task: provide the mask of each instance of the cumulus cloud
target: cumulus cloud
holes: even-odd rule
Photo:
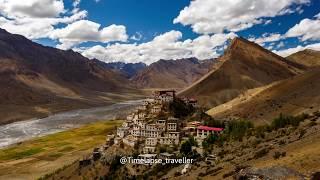
[[[285,38],[284,36],[278,33],[265,33],[261,36],[263,37],[255,38],[249,38],[249,40],[257,43],[260,45],[264,45],[264,43],[269,42],[276,42],[281,40]]]
[[[81,43],[90,41],[106,43],[112,41],[127,41],[128,37],[126,33],[126,27],[121,25],[111,25],[107,27],[100,29],[100,24],[87,20],[81,20],[73,23],[63,28],[54,30],[49,36],[52,39],[57,39],[61,44],[58,45],[59,48],[64,49],[68,49],[72,47]]]
[[[126,33],[126,28],[121,25],[112,25],[100,29],[100,24],[88,20],[84,20],[87,16],[88,12],[84,10],[80,10],[79,7],[81,0],[74,0],[72,4],[72,10],[65,10],[63,0],[26,0],[22,1],[18,0],[0,0],[0,27],[3,28],[12,33],[23,35],[30,39],[50,38],[61,42],[56,47],[63,49],[68,49],[83,42],[94,41],[99,42],[122,41],[126,41],[128,37]],[[66,26],[59,29],[55,28],[58,24]]]
[[[19,34],[23,35],[30,39],[36,39],[48,37],[51,31],[54,30],[54,26],[60,23],[64,23],[65,24],[74,22],[84,18],[87,16],[87,11],[84,10],[80,11],[81,10],[73,11],[71,14],[67,15],[68,11],[64,9],[64,5],[62,0],[22,0],[24,1],[16,0],[0,0],[0,27],[12,33]],[[75,8],[79,4],[74,4]]]
[[[286,34],[287,37],[299,37],[302,41],[309,40],[320,40],[320,19],[309,19],[307,18],[300,21],[300,22],[293,27],[288,30]],[[318,16],[319,15],[315,16],[318,17]]]
[[[220,46],[223,46],[229,38],[230,39],[236,37],[236,34],[232,33],[226,34],[216,34],[211,36],[207,35],[200,36],[194,40],[188,39],[181,42],[182,33],[178,31],[171,31],[157,36],[151,41],[145,43],[137,44],[120,44],[118,43],[104,47],[99,45],[90,48],[80,49],[76,50],[80,52],[85,56],[89,58],[96,58],[103,61],[108,62],[118,61],[133,62],[144,62],[150,64],[161,59],[175,59],[191,57],[196,57],[200,59],[204,59],[217,57],[218,55],[216,52]]]
[[[174,23],[180,23],[184,25],[191,25],[193,31],[201,34],[220,33],[224,32],[225,30],[230,31],[238,31],[249,28],[256,24],[267,23],[266,17],[273,17],[286,14],[295,12],[297,9],[290,8],[293,5],[301,5],[308,4],[311,0],[224,0],[223,2],[220,0],[195,0],[191,1],[190,5],[184,8],[180,13],[174,20]]]
[[[275,53],[283,57],[286,57],[292,54],[306,49],[310,49],[318,51],[320,51],[320,43],[314,43],[316,44],[311,44],[304,46],[302,46],[300,45],[296,47],[283,50],[282,50],[276,51],[278,50],[272,51]]]
[[[54,25],[61,23],[71,23],[84,18],[88,15],[86,11],[80,11],[70,16],[61,17],[57,18],[25,18],[9,19],[4,17],[0,17],[0,27],[12,33],[22,35],[30,39],[34,39],[45,38],[49,36],[50,34],[54,29]]]
[[[64,8],[64,4],[62,0],[22,0],[24,1],[18,0],[0,0],[0,13],[8,17],[13,18],[25,18],[23,17],[44,18],[56,17],[58,16],[65,11]]]

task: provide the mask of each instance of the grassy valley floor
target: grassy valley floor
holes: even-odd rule
[[[122,120],[112,120],[108,121],[103,121],[94,123],[70,130],[38,138],[11,146],[5,149],[0,149],[0,179],[8,179],[6,180],[15,179],[36,179],[46,174],[54,171],[66,165],[68,165],[92,151],[93,147],[103,144],[106,138],[106,134],[122,123]]]

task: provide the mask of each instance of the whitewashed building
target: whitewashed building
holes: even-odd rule
[[[172,123],[167,123],[167,131],[177,131],[177,123],[175,122],[170,122]]]
[[[156,114],[161,112],[162,106],[158,105],[154,106],[153,106],[151,110],[151,113]]]
[[[156,147],[150,146],[147,146],[143,147],[143,152],[144,154],[155,153],[156,151]]]
[[[156,146],[157,144],[158,139],[156,138],[146,138],[145,142],[145,146]]]
[[[121,138],[122,138],[129,134],[129,127],[118,127],[117,130],[117,136]]]
[[[159,137],[158,140],[159,144],[164,145],[178,145],[180,141],[178,140],[180,139],[175,139],[167,137]]]
[[[165,126],[166,122],[166,120],[157,120],[156,124],[158,125]]]
[[[164,95],[161,95],[158,97],[161,102],[168,103],[173,101],[174,99],[174,97],[173,96],[166,94],[162,94]]]
[[[223,128],[219,128],[204,126],[198,126],[197,129],[197,138],[201,139],[205,139],[209,134],[219,133],[223,131]]]

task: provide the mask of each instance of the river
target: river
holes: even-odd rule
[[[118,103],[112,105],[101,107],[87,109],[83,109],[64,112],[51,115],[45,118],[37,119],[32,119],[13,123],[0,126],[0,148],[3,148],[7,146],[34,138],[63,131],[80,126],[86,124],[99,121],[101,120],[114,119],[117,117],[122,116],[126,114],[133,109],[139,105],[142,104],[142,100],[135,100],[133,101],[129,101]]]

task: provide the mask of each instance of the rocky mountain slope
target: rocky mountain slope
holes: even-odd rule
[[[306,66],[310,68],[317,67],[319,67],[320,65],[320,52],[318,51],[313,50],[309,49],[305,49],[307,50],[300,51],[289,56],[286,58],[292,61]]]
[[[287,57],[290,60],[305,66],[309,69],[303,73],[288,79],[286,79],[264,86],[249,90],[230,101],[213,108],[207,112],[212,116],[218,118],[243,118],[251,120],[257,123],[268,123],[276,116],[282,113],[294,115],[304,113],[308,113],[316,109],[320,109],[320,96],[318,92],[320,92],[320,86],[317,82],[320,76],[320,68],[318,65],[320,62],[320,52],[312,50],[303,50]]]
[[[99,105],[112,102],[115,98],[122,99],[117,94],[131,93],[136,94],[139,92],[130,87],[130,82],[122,75],[110,69],[104,68],[94,62],[89,60],[78,53],[71,51],[65,51],[49,47],[45,47],[29,40],[22,36],[10,34],[4,30],[0,29],[0,89],[0,123],[5,123],[28,118],[45,116],[50,113],[70,109],[88,107],[92,105]]]
[[[186,58],[188,59],[170,60],[160,60],[152,64],[143,70],[133,77],[131,81],[139,88],[178,88],[178,89],[186,87],[194,82],[210,71],[214,63],[214,60],[206,60],[200,61],[195,58]]]
[[[303,74],[262,87],[250,90],[231,101],[211,109],[207,112],[212,116],[218,118],[243,118],[251,120],[257,123],[267,123],[277,116],[281,113],[294,115],[304,113],[308,113],[316,109],[320,109],[320,85],[318,82],[320,75],[320,69],[314,69]]]
[[[292,77],[302,72],[305,68],[304,66],[287,60],[269,51],[254,43],[242,38],[234,38],[223,56],[218,59],[218,66],[202,78],[178,94],[181,96],[195,97],[199,100],[200,104],[209,107],[213,107],[226,102],[236,97],[247,90],[250,89],[262,86],[284,79]]]

